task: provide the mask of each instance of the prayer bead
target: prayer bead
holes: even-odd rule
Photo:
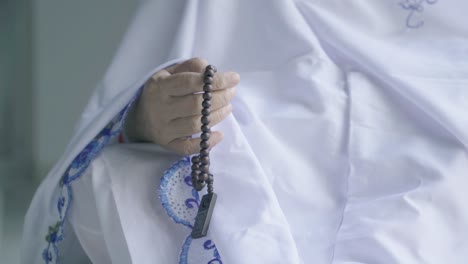
[[[213,174],[209,174],[207,179],[205,180],[208,184],[213,183],[214,179],[214,178]]]
[[[210,136],[210,133],[209,132],[205,132],[201,134],[201,139],[204,140],[209,140]]]
[[[192,163],[199,163],[200,161],[200,159],[198,155],[196,155],[191,158]]]
[[[200,167],[200,171],[203,173],[201,174],[205,173],[208,173],[209,171],[209,166],[204,164],[205,165],[201,165]]]
[[[209,156],[203,156],[202,158],[201,156],[200,163],[203,164],[208,164],[210,163],[210,159]]]
[[[200,186],[202,186],[202,189],[205,185],[206,187],[206,182],[202,180],[199,178],[197,181],[197,185]]]
[[[200,154],[204,156],[208,156],[209,154],[209,152],[208,148],[202,148],[200,152]]]
[[[195,185],[195,189],[198,191],[201,191],[206,185],[206,183],[205,182],[197,181]]]
[[[205,133],[209,133],[211,131],[208,125],[202,125],[201,130],[201,131]]]
[[[206,236],[208,229],[211,217],[217,197],[214,191],[213,183],[214,179],[213,175],[209,171],[210,159],[209,154],[209,150],[210,128],[208,125],[210,122],[210,111],[213,87],[212,86],[213,78],[217,70],[214,66],[208,65],[205,70],[204,77],[203,95],[202,108],[201,112],[202,116],[200,120],[202,124],[201,129],[200,154],[192,158],[192,186],[198,191],[200,191],[207,185],[208,194],[204,195],[200,204],[192,231],[191,238],[200,238]]]
[[[203,91],[206,92],[212,92],[213,89],[211,84],[205,84],[203,87]]]
[[[201,113],[203,114],[201,115],[208,116],[210,114],[210,110],[206,108],[203,108]]]
[[[205,92],[202,97],[203,97],[204,100],[211,100],[212,98],[212,93],[210,92]]]
[[[207,100],[204,100],[202,103],[202,107],[205,108],[210,108],[211,106],[211,102]]]
[[[215,71],[211,69],[207,69],[205,72],[205,76],[208,76],[213,77],[215,73]]]
[[[202,116],[201,121],[202,124],[207,125],[210,123],[210,120],[208,116]]]
[[[200,147],[204,149],[208,149],[210,146],[208,142],[207,141],[203,141],[203,139],[200,143]]]
[[[209,70],[213,70],[214,72],[218,72],[217,71],[216,67],[212,65],[208,65],[205,70],[205,71]]]
[[[207,76],[205,76],[204,79],[204,83],[207,84],[212,84],[213,80],[213,77]]]
[[[201,173],[199,176],[199,180],[205,181],[209,179],[209,174],[207,173]]]

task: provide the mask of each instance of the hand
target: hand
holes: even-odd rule
[[[146,141],[153,142],[182,155],[188,155],[196,153],[200,150],[200,138],[191,138],[192,135],[201,132],[201,108],[203,85],[203,75],[205,68],[208,64],[206,60],[194,58],[184,62],[159,71],[148,80],[143,89],[142,93],[137,101],[126,122],[126,133],[130,140]],[[235,94],[235,86],[240,82],[240,75],[234,72],[217,72],[214,77],[213,82],[212,103],[210,117],[210,127],[219,123],[232,111],[231,100]],[[221,141],[223,136],[220,131],[212,131],[209,142],[211,148]]]

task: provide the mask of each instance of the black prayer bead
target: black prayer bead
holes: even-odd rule
[[[207,125],[202,125],[201,130],[201,131],[205,133],[209,133],[211,131],[209,126]]]
[[[196,155],[191,158],[192,163],[199,163],[200,161],[200,159],[198,155]]]
[[[203,91],[206,92],[210,92],[214,89],[213,88],[211,84],[205,84],[203,87]]]
[[[203,108],[210,108],[211,106],[211,102],[208,100],[203,100],[202,105]]]
[[[200,143],[200,147],[204,149],[208,149],[210,145],[209,144],[207,141],[203,141],[203,139]]]
[[[204,156],[208,156],[209,155],[209,151],[208,148],[202,148],[200,152],[201,155]]]
[[[208,116],[202,116],[201,119],[201,123],[205,125],[208,125],[210,122],[210,120]]]
[[[212,65],[208,65],[205,70],[205,71],[209,70],[213,70],[214,72],[218,72],[217,71],[216,67]]]
[[[205,76],[208,76],[213,77],[215,73],[215,71],[211,69],[206,69],[205,74]]]
[[[201,173],[199,176],[199,180],[205,181],[209,179],[209,174],[207,173]]]
[[[197,191],[201,191],[206,185],[206,183],[202,181],[197,181],[195,185],[194,186]]]
[[[211,100],[212,98],[212,93],[210,92],[205,92],[202,97],[203,97],[204,100]]]
[[[210,109],[204,108],[203,108],[201,112],[203,114],[201,115],[208,116],[210,113]]]
[[[214,190],[213,185],[208,185],[207,190],[208,188],[208,193],[212,193]]]
[[[204,84],[202,98],[203,98],[202,105],[201,116],[200,120],[202,125],[201,127],[200,154],[193,156],[191,160],[192,164],[191,168],[192,184],[197,191],[201,191],[208,184],[208,192],[213,193],[213,175],[209,171],[210,162],[209,151],[210,146],[209,141],[211,134],[211,130],[209,126],[210,122],[210,113],[211,101],[213,97],[212,93],[213,89],[213,85],[212,85],[215,74],[217,70],[214,66],[208,65],[205,69],[203,77]]]
[[[200,167],[200,171],[203,173],[201,174],[205,173],[208,173],[209,171],[209,166],[204,164],[205,165],[201,165]]]
[[[210,163],[210,159],[209,156],[202,156],[200,160],[201,164],[208,164]]]
[[[212,183],[214,181],[214,177],[213,174],[209,174],[207,179],[204,180],[208,183]]]
[[[204,83],[207,84],[212,84],[213,80],[213,77],[207,76],[205,76],[204,79]]]
[[[207,183],[199,178],[197,181],[197,185],[200,185],[204,187],[206,184]]]
[[[209,132],[205,132],[201,134],[201,139],[204,140],[209,140],[210,136],[210,133]]]

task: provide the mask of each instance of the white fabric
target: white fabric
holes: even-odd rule
[[[93,263],[154,263],[156,259],[158,263],[177,263],[181,245],[187,234],[187,230],[177,227],[167,215],[161,205],[157,200],[157,187],[163,173],[178,157],[151,144],[139,144],[133,145],[128,144],[110,146],[97,158],[89,168],[86,175],[73,186],[76,206],[73,207],[70,216],[70,221],[80,242],[84,246],[84,250]]]
[[[459,0],[420,1],[368,0],[340,1],[336,0],[296,1],[277,0],[195,1],[144,1],[111,67],[90,102],[64,155],[38,190],[26,218],[25,231],[24,263],[38,263],[47,226],[55,222],[53,192],[64,169],[95,134],[128,102],[137,89],[152,72],[178,60],[195,56],[205,57],[221,70],[240,71],[241,79],[232,115],[218,127],[225,135],[224,141],[212,151],[212,167],[219,196],[210,231],[224,263],[465,263],[468,258],[468,208],[466,192],[468,185],[468,119],[466,113],[468,109],[468,18],[465,14],[468,2]],[[148,209],[161,173],[170,163],[171,157],[139,149],[121,148],[106,151],[92,166],[86,175],[92,183],[80,189],[92,190],[97,208],[95,212],[108,251],[90,258],[110,260],[114,263],[144,263],[173,263],[183,238],[175,225],[167,232],[171,223],[161,217],[159,209]],[[404,2],[422,5],[418,11],[405,10],[399,4]],[[425,22],[418,28],[406,28],[408,19]],[[117,165],[122,159],[135,160],[124,169]],[[84,251],[91,246],[81,236]],[[105,224],[109,219],[115,228],[107,229]],[[138,224],[128,225],[132,216]],[[162,241],[142,239],[152,237]]]

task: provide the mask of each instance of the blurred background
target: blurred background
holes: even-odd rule
[[[23,218],[36,187],[61,155],[72,134],[74,125],[94,88],[109,64],[135,9],[137,1],[119,0],[74,0],[0,0],[0,249],[1,263],[18,264],[21,251],[20,244]]]

